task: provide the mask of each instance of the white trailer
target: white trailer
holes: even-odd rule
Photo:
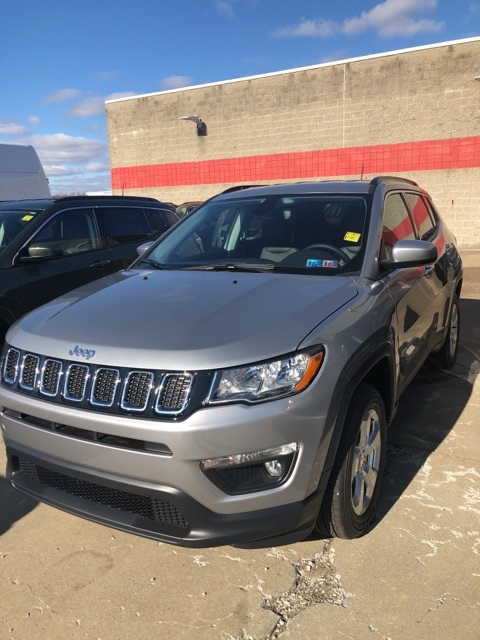
[[[35,150],[31,145],[6,144],[0,143],[0,201],[7,201],[34,198],[52,197],[49,186],[43,167]]]

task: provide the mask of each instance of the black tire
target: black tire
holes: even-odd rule
[[[352,539],[360,537],[366,533],[376,519],[376,504],[384,471],[386,455],[386,421],[384,403],[378,391],[370,384],[361,384],[354,393],[346,416],[343,433],[335,462],[317,522],[317,531],[333,537]]]
[[[460,323],[460,303],[458,295],[454,294],[452,303],[452,307],[450,315],[449,324],[445,340],[440,349],[430,357],[430,362],[436,367],[442,369],[448,369],[452,368],[456,361],[459,347]]]

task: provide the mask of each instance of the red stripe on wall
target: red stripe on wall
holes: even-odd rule
[[[470,168],[480,166],[480,136],[461,138],[335,149],[199,161],[112,168],[112,186],[114,190],[204,184],[244,183],[265,181],[316,178],[351,175],[385,174],[389,173]]]

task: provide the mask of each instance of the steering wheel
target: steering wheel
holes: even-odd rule
[[[329,244],[315,243],[316,244],[309,245],[302,250],[322,249],[326,250],[333,254],[345,262],[349,262],[350,258],[344,251],[337,247]]]

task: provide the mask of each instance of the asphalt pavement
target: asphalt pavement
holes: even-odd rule
[[[402,398],[400,409],[389,431],[388,462],[376,526],[368,535],[356,541],[328,540],[313,537],[297,544],[257,549],[222,547],[200,550],[179,548],[106,528],[43,505],[11,489],[5,478],[5,450],[0,443],[0,640],[123,640],[137,638],[144,640],[271,640],[280,637],[284,640],[480,640],[480,252],[464,252],[465,278],[461,302],[461,338],[458,362],[450,372],[423,369]]]

